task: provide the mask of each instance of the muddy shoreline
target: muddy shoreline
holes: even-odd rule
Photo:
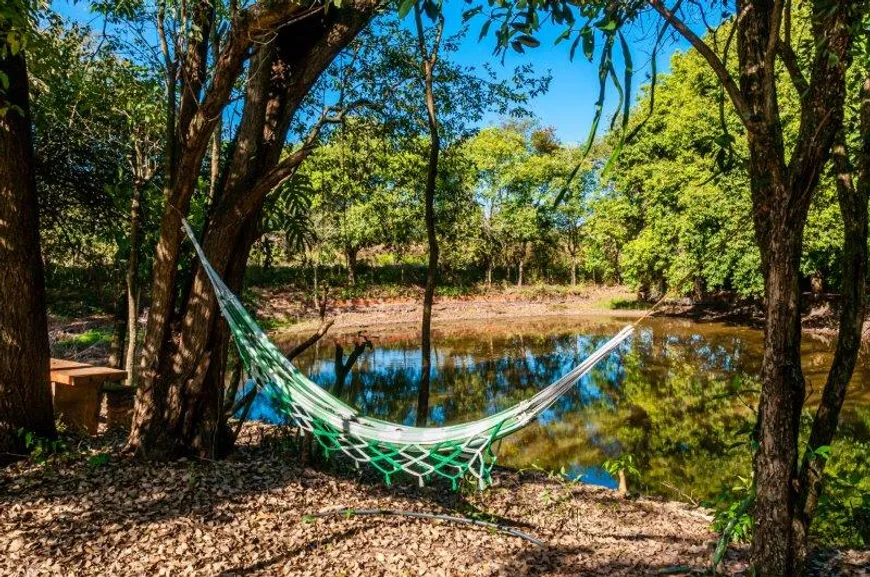
[[[592,287],[586,291],[562,294],[499,293],[460,297],[436,297],[433,309],[433,331],[448,332],[471,330],[475,327],[503,323],[510,320],[553,320],[557,322],[568,319],[606,317],[630,321],[650,316],[684,319],[695,322],[717,322],[763,330],[764,322],[761,302],[724,295],[695,303],[688,299],[671,299],[658,303],[637,301],[634,293],[625,287],[610,287]],[[329,334],[335,338],[369,332],[385,335],[410,334],[417,331],[422,314],[421,300],[409,297],[395,298],[373,298],[336,301],[327,308],[326,318],[334,321]],[[276,291],[258,291],[258,315],[275,335],[291,337],[314,332],[322,324],[318,311],[287,294]],[[822,336],[837,336],[839,310],[836,295],[805,295],[802,321],[805,332]],[[870,341],[870,319],[866,322],[865,339]]]
[[[512,321],[538,323],[543,327],[553,324],[570,324],[573,319],[618,319],[632,322],[648,315],[684,319],[688,322],[717,322],[756,329],[763,329],[762,310],[758,302],[737,299],[726,295],[695,303],[685,299],[675,299],[659,303],[652,312],[653,304],[636,300],[636,294],[625,286],[591,286],[563,292],[546,289],[498,290],[490,293],[457,297],[436,297],[433,312],[433,332],[441,334],[509,329]],[[376,335],[382,338],[411,338],[418,332],[422,311],[421,299],[413,296],[391,297],[373,296],[331,301],[326,309],[326,319],[333,321],[326,338],[349,339],[361,334]],[[317,331],[322,322],[317,308],[299,291],[253,288],[253,293],[257,317],[263,327],[278,340],[294,340]],[[106,315],[73,319],[50,317],[50,335],[54,355],[94,363],[106,363],[108,356],[108,343],[104,340],[86,346],[66,348],[55,346],[92,330],[112,331],[113,320]],[[803,326],[806,333],[820,338],[835,339],[837,334],[838,308],[836,296],[807,296],[804,300]],[[865,323],[864,340],[870,343],[870,319]]]

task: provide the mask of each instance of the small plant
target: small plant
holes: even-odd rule
[[[87,465],[89,469],[94,470],[104,467],[110,463],[111,458],[109,453],[102,452],[96,454],[89,457],[87,461]]]
[[[625,496],[629,494],[628,483],[628,478],[636,479],[640,477],[640,471],[636,468],[633,455],[626,453],[616,458],[606,460],[601,467],[609,474],[618,479],[618,490],[619,494]]]
[[[573,478],[569,477],[565,467],[561,467],[558,472],[545,469],[536,464],[532,464],[531,469],[545,473],[548,480],[556,482],[561,490],[561,494],[559,492],[548,489],[544,489],[539,495],[539,499],[547,506],[554,505],[558,505],[571,499],[572,495],[570,489],[577,485],[582,481],[579,475]]]
[[[52,439],[40,436],[33,432],[22,428],[17,431],[18,436],[24,440],[25,447],[29,452],[29,457],[34,463],[43,464],[53,457],[64,453],[68,450],[64,441],[60,439]]]
[[[753,524],[750,510],[755,498],[754,484],[750,478],[738,477],[738,482],[735,486],[723,490],[715,502],[702,503],[704,506],[714,508],[714,520],[711,528],[720,535],[713,557],[712,566],[714,570],[718,567],[724,557],[728,545],[733,542],[744,543],[751,541]]]
[[[188,466],[187,487],[190,492],[195,491],[199,478],[195,463],[190,462]]]

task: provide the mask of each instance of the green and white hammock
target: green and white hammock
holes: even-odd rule
[[[420,484],[437,476],[449,479],[455,489],[464,478],[475,477],[481,489],[489,485],[491,471],[496,459],[492,449],[493,443],[523,428],[551,406],[581,378],[632,334],[633,326],[626,327],[594,352],[582,363],[532,397],[496,414],[465,424],[434,428],[405,426],[363,416],[357,410],[330,394],[299,371],[268,338],[237,298],[222,281],[205,256],[186,220],[184,227],[213,286],[220,309],[228,324],[249,377],[270,397],[278,411],[289,418],[305,433],[312,434],[327,454],[343,453],[355,461],[373,466],[383,474],[388,485],[393,476],[402,472],[417,478]]]

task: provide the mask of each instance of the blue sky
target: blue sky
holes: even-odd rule
[[[495,68],[509,74],[517,65],[532,63],[538,73],[550,72],[552,79],[548,93],[537,98],[531,107],[543,126],[552,126],[561,140],[567,143],[577,143],[585,141],[592,123],[599,86],[597,64],[598,52],[593,63],[586,60],[579,49],[573,62],[569,58],[570,42],[566,41],[553,45],[563,28],[551,26],[538,35],[541,45],[522,54],[509,50],[503,66],[492,56],[495,40],[491,33],[481,41],[477,41],[484,18],[479,16],[470,21],[470,31],[460,51],[453,56],[460,64],[475,65],[490,62]],[[647,83],[654,27],[649,23],[642,23],[627,33],[635,68],[633,93],[636,97],[640,85]],[[447,31],[457,31],[462,25],[461,13],[472,5],[457,1],[447,3],[445,10]],[[685,50],[689,44],[683,40],[675,43],[671,42],[662,47],[657,54],[657,67],[659,75],[669,70],[671,57],[676,50]],[[615,90],[610,85],[604,111],[609,116],[616,104]],[[614,57],[617,71],[622,72],[622,60],[620,50],[614,49]],[[487,123],[499,122],[497,117],[490,117]]]
[[[572,63],[569,58],[570,42],[563,42],[557,46],[552,45],[562,29],[552,26],[544,30],[538,35],[542,45],[521,55],[509,50],[503,64],[493,54],[495,40],[492,34],[478,42],[479,31],[484,21],[481,15],[469,22],[470,30],[460,50],[451,56],[457,62],[464,65],[479,66],[487,62],[499,73],[509,76],[516,66],[531,63],[538,74],[550,73],[552,77],[549,92],[538,97],[529,106],[543,126],[552,126],[561,140],[567,143],[585,142],[592,121],[598,90],[597,65],[587,61],[579,51]],[[654,30],[652,23],[642,24],[627,33],[635,66],[634,85],[634,96],[638,95],[638,87],[648,81],[651,41]],[[55,0],[52,7],[63,15],[81,22],[88,22],[98,30],[100,23],[90,12],[88,1]],[[446,34],[456,33],[463,25],[461,16],[471,5],[459,0],[445,2]],[[673,51],[687,49],[685,41],[668,43],[660,49],[657,59],[659,73],[667,73]],[[606,102],[606,114],[610,114],[617,103],[612,85],[608,90],[609,97]],[[500,119],[494,114],[484,120],[484,124],[498,123]],[[614,50],[617,70],[621,70],[621,54]]]

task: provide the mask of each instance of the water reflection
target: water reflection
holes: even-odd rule
[[[642,472],[642,490],[674,497],[711,498],[723,483],[748,472],[749,460],[742,444],[753,415],[761,355],[761,333],[748,329],[667,319],[652,319],[643,323],[632,340],[597,366],[531,426],[504,441],[498,449],[501,463],[518,467],[540,466],[613,487],[616,482],[599,468],[604,460],[625,451],[634,455]],[[582,361],[623,326],[626,320],[609,318],[512,321],[473,327],[458,327],[436,334],[429,421],[432,426],[459,423],[494,413],[534,394]],[[369,416],[413,425],[421,358],[415,335],[383,337],[370,332],[374,347],[364,350],[350,373],[336,384],[335,340],[328,340],[297,359],[297,365],[316,382]],[[808,380],[821,389],[832,344],[808,338],[804,342]],[[867,406],[866,361],[862,359],[845,413],[847,421],[859,406]],[[259,400],[253,411],[254,417],[275,421],[280,419],[264,400]],[[354,347],[348,342],[343,342],[346,351]]]

